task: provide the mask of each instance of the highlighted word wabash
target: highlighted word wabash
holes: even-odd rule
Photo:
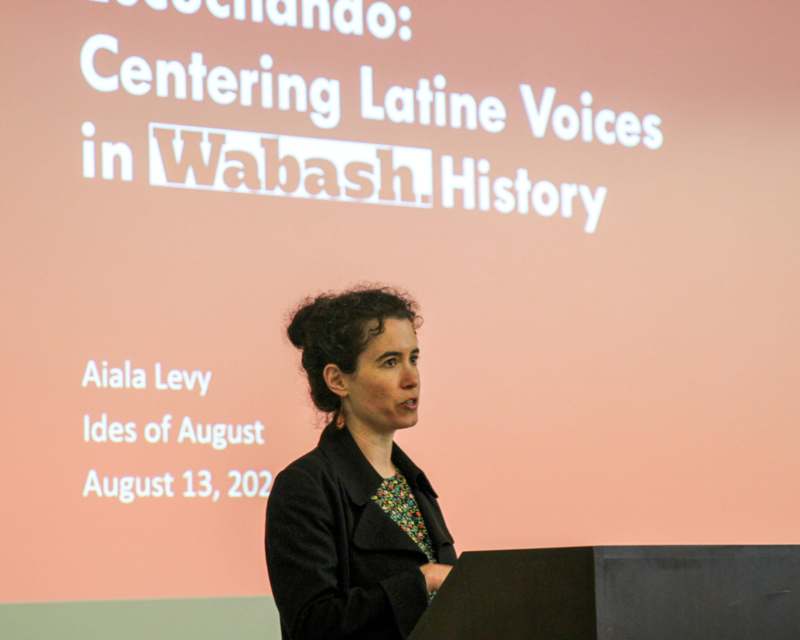
[[[424,208],[431,208],[433,197],[433,153],[430,149],[242,131],[157,123],[149,123],[149,180],[151,186],[159,186],[350,202],[356,202]]]

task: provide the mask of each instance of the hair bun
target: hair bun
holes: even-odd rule
[[[299,349],[302,349],[305,341],[305,316],[308,314],[304,314],[299,310],[294,316],[290,324],[287,328],[287,332],[289,339],[294,346]]]
[[[315,299],[308,298],[302,302],[300,306],[294,313],[287,329],[287,334],[292,344],[299,349],[303,349],[306,345],[308,324],[314,313],[317,303]]]

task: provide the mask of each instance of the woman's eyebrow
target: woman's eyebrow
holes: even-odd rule
[[[377,362],[389,357],[402,357],[403,353],[399,351],[386,351],[379,355],[375,360]],[[410,353],[412,355],[418,355],[421,349],[417,348],[413,348]]]

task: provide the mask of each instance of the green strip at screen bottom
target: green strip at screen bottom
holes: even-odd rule
[[[257,640],[281,640],[277,610],[272,597],[187,599],[171,600],[66,602],[33,604],[0,604],[0,637],[4,640],[184,640]]]

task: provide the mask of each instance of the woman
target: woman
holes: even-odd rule
[[[283,640],[390,639],[407,637],[456,560],[452,537],[447,529],[433,489],[425,475],[393,441],[395,431],[416,425],[420,391],[416,329],[417,316],[413,300],[386,288],[353,290],[309,300],[295,312],[288,328],[289,340],[300,349],[314,404],[332,417],[316,448],[287,467],[276,478],[268,501],[266,547],[269,576],[280,617]]]

